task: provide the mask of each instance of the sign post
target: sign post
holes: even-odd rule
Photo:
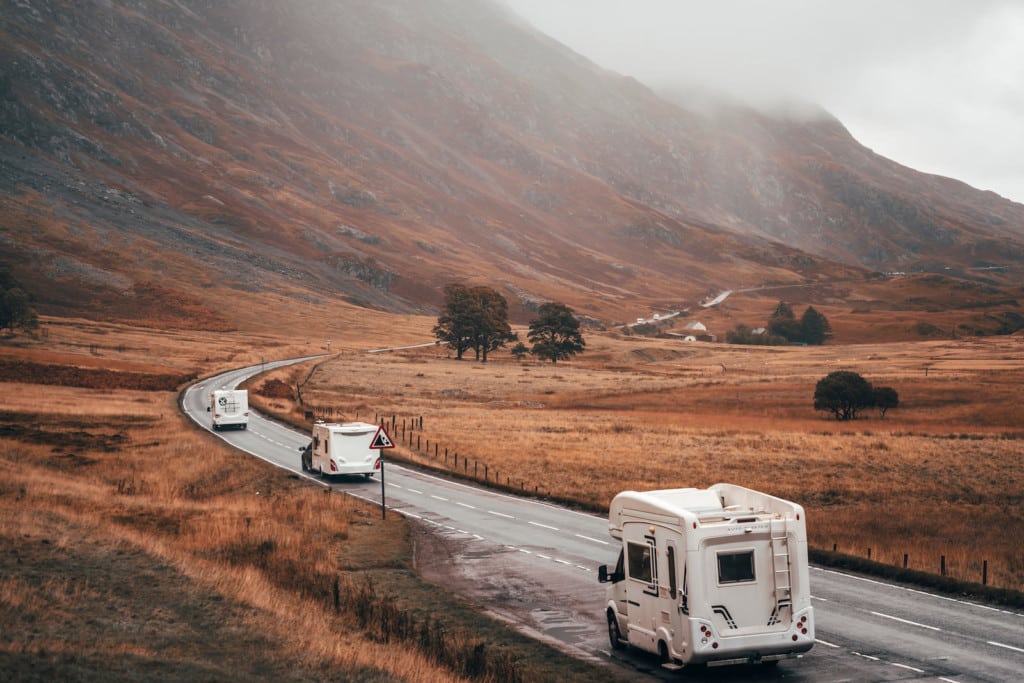
[[[381,501],[382,519],[386,519],[385,482],[385,472],[383,450],[395,447],[393,442],[388,435],[383,425],[380,425],[369,447],[378,449],[378,457],[380,465],[381,493]]]

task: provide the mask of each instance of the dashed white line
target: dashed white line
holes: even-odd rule
[[[533,521],[527,522],[532,525],[551,530],[555,531],[559,531],[560,529],[556,527],[548,525]]]
[[[839,648],[840,646],[821,639],[815,638],[815,642],[828,647],[835,648]]]
[[[567,561],[561,559],[555,558],[551,558],[556,562],[565,565],[570,565],[571,567],[571,563]]]
[[[553,559],[549,556],[543,555],[544,554],[537,553],[537,557],[548,560]]]
[[[890,664],[893,666],[913,671],[917,673],[924,674],[924,670],[920,669],[907,665],[899,663],[891,662]]]
[[[868,655],[857,652],[854,652],[853,654],[860,657],[868,659],[874,661],[881,661],[880,658],[873,656]]]
[[[432,493],[430,497],[444,502],[449,502],[449,500],[450,499],[439,496],[433,494]]]
[[[471,509],[476,509],[476,507],[470,504],[465,503],[456,501],[456,505]]]
[[[487,510],[488,514],[490,514],[501,517],[509,519],[515,519],[515,517],[511,515],[491,510]]]
[[[1024,649],[1017,647],[1001,643],[994,641],[987,641],[987,644],[1011,650],[1017,652],[1024,653]]]
[[[410,488],[407,488],[406,490],[412,493],[418,494],[422,495],[422,491]]]
[[[871,611],[870,613],[876,616],[888,619],[902,623],[919,627],[935,631],[941,631],[941,629],[937,627],[911,621],[882,613]]]
[[[589,567],[581,566],[583,565],[573,565],[577,568],[588,572],[592,571]]]
[[[527,554],[533,554],[532,551],[526,550],[522,548],[517,548],[518,551]]]
[[[606,541],[579,534],[575,534],[576,537],[586,540],[604,545],[610,545],[610,543]]]
[[[958,683],[960,682],[955,680],[943,677],[939,677],[938,680],[942,681],[945,683]]]

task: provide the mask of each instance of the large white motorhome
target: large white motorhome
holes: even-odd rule
[[[608,583],[606,612],[610,642],[613,649],[631,645],[659,656],[666,669],[692,664],[772,663],[812,649],[815,639],[809,582],[805,517],[801,505],[739,486],[719,483],[707,489],[684,488],[643,492],[627,491],[617,494],[610,505],[609,532],[622,545],[615,570],[599,567],[599,581]]]
[[[301,458],[302,470],[317,473],[323,476],[361,474],[368,478],[381,468],[379,449],[370,447],[378,430],[378,425],[362,422],[330,423],[317,422],[313,426],[311,443],[303,451]]]
[[[210,404],[206,410],[211,413],[213,430],[228,428],[246,429],[249,415],[248,395],[246,390],[230,389],[232,390],[216,390],[211,393]]]

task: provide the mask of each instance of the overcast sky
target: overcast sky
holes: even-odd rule
[[[837,117],[860,142],[880,154],[917,170],[945,175],[1024,203],[1024,0],[629,0],[504,0],[538,28],[602,66],[655,86],[671,83],[715,86],[755,104],[770,105],[789,97],[817,103]]]

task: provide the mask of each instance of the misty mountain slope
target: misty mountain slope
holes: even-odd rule
[[[955,275],[975,266],[1019,265],[1024,207],[950,181],[913,172],[869,153],[834,120],[780,121],[737,107],[711,115],[597,67],[490,3],[470,0],[312,1],[306,2],[182,0],[58,1],[20,0],[2,9],[0,101],[0,186],[3,192],[0,258],[11,263],[45,312],[140,310],[138,285],[158,282],[182,320],[225,321],[228,292],[271,293],[310,302],[343,298],[360,305],[400,312],[432,311],[445,283],[462,278],[493,284],[520,310],[554,297],[592,314],[614,316],[654,301],[683,304],[738,283],[787,283],[863,276],[868,269],[952,268]]]

